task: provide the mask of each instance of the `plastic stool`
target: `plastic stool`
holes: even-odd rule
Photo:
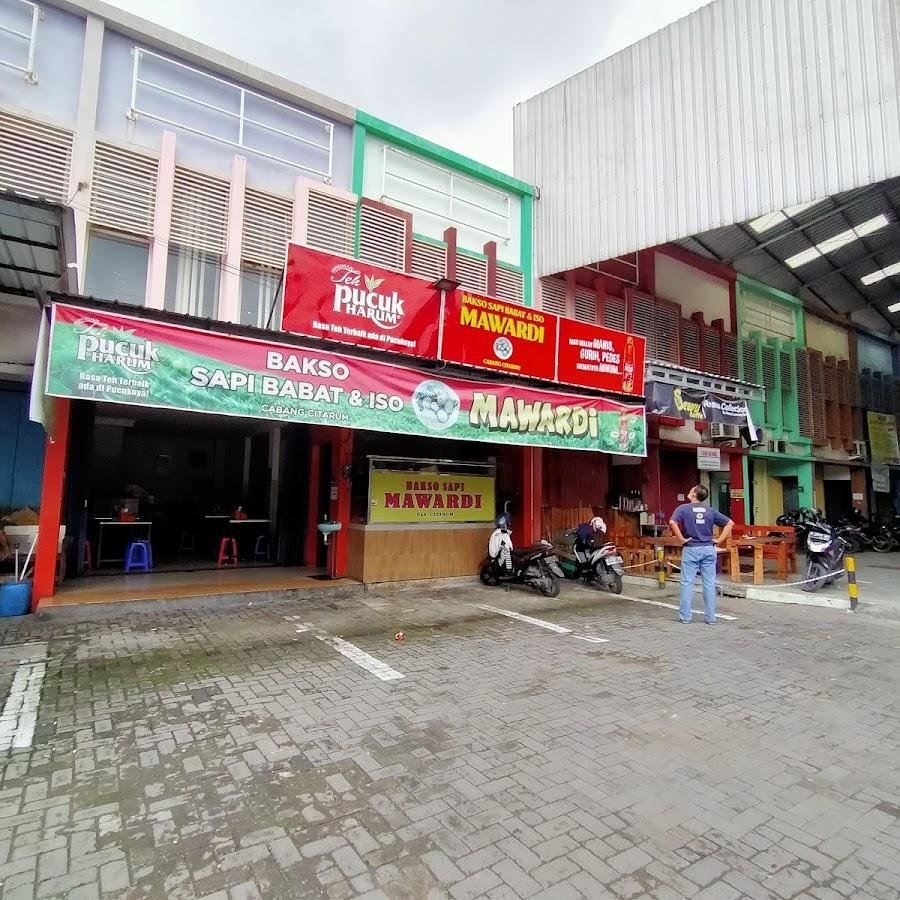
[[[269,540],[268,535],[260,534],[256,540],[254,550],[254,560],[263,560],[268,561],[269,557]]]
[[[89,540],[85,540],[84,544],[82,564],[85,570],[92,570],[93,568],[91,544]]]
[[[180,536],[179,549],[179,553],[190,552],[195,552],[196,548],[196,539],[193,531],[182,531]]]
[[[217,566],[229,565],[238,565],[238,552],[237,543],[235,538],[226,536],[221,538],[218,555]]]
[[[124,572],[128,573],[132,571],[140,571],[149,572],[152,568],[152,552],[149,541],[143,540],[129,543],[126,551]]]

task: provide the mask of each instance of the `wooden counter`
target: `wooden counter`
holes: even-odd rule
[[[477,575],[478,565],[487,553],[487,541],[495,526],[491,523],[438,523],[404,524],[351,524],[349,531],[348,562],[347,577],[366,583],[373,583]]]

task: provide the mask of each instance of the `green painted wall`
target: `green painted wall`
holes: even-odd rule
[[[516,195],[520,202],[520,258],[518,264],[505,266],[523,272],[523,293],[525,304],[531,307],[533,300],[533,266],[532,262],[533,234],[533,201],[535,189],[526,183],[361,111],[357,111],[357,119],[354,127],[353,146],[352,191],[361,197],[363,192],[366,136],[370,134],[398,147],[493,187]],[[355,252],[358,256],[359,234],[359,211],[357,210]]]

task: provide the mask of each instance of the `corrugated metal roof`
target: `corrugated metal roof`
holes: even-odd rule
[[[757,233],[751,222],[732,225],[680,240],[678,244],[691,252],[733,266],[735,270],[775,288],[799,297],[808,305],[849,317],[855,323],[880,331],[894,332],[900,315],[889,312],[889,307],[900,300],[900,272],[866,284],[862,278],[900,261],[900,176],[878,184],[835,195],[794,215],[784,215],[778,224]],[[827,248],[829,239],[883,216],[886,225],[832,250],[823,252],[801,265],[791,266],[785,261],[816,246]]]
[[[541,189],[536,206],[536,275],[544,276],[711,230],[900,175],[900,14],[896,0],[718,0],[515,108],[515,174]]]

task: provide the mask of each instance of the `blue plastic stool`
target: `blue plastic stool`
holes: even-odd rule
[[[129,543],[126,551],[124,572],[128,573],[132,571],[140,571],[149,572],[153,567],[152,549],[149,541],[145,540],[140,540]]]
[[[269,540],[268,535],[262,534],[257,537],[254,549],[254,560],[263,560],[268,561],[269,557]]]

